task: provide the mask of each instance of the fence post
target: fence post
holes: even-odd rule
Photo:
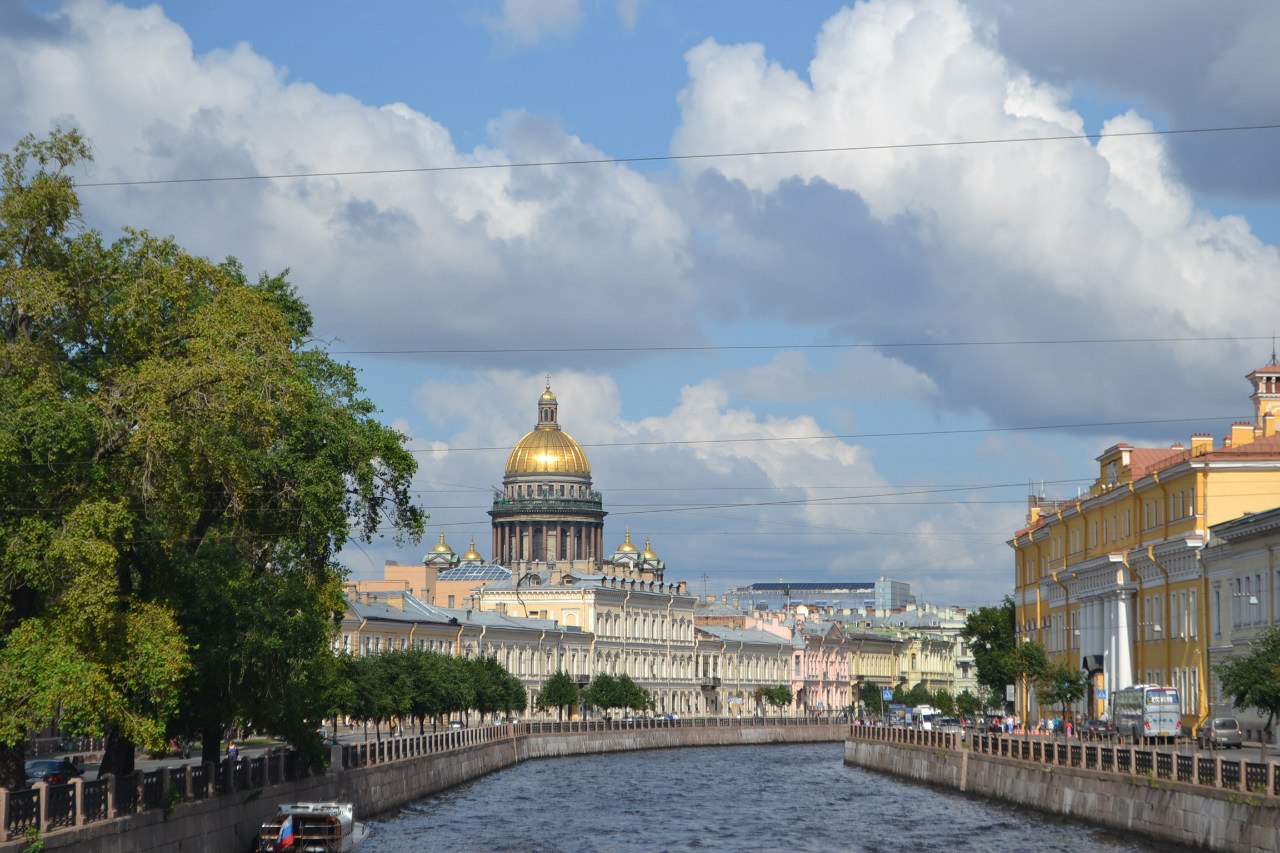
[[[116,803],[117,783],[115,774],[107,774],[105,778],[106,782],[106,819],[111,819],[116,817]]]
[[[47,833],[47,783],[40,781],[33,784],[32,788],[36,792],[37,800],[37,825],[42,836]]]
[[[194,799],[194,785],[192,777],[192,767],[189,763],[184,765],[183,770],[183,797],[184,801],[189,801]]]
[[[132,776],[132,782],[135,789],[135,814],[144,810],[144,782],[145,774],[140,770],[135,770]]]
[[[1243,758],[1238,761],[1239,767],[1239,790],[1244,791],[1248,791],[1247,778],[1247,761]]]
[[[170,775],[166,768],[162,767],[159,772],[160,788],[160,801],[163,809],[163,804],[167,803],[167,797],[170,785]]]
[[[74,825],[78,827],[86,824],[85,805],[83,787],[84,782],[83,777],[76,777],[72,779],[72,786],[74,805]],[[7,823],[0,823],[0,827],[7,826]]]
[[[1223,784],[1222,775],[1222,760],[1221,756],[1214,756],[1215,766],[1215,781],[1214,783],[1215,787],[1221,789]]]

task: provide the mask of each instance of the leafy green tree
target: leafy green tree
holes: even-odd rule
[[[0,162],[0,484],[0,564],[7,568],[0,603],[0,666],[27,683],[0,695],[0,781],[12,781],[21,766],[21,747],[8,732],[41,727],[58,707],[68,728],[108,738],[101,772],[131,773],[135,745],[156,746],[174,729],[202,735],[206,761],[216,757],[227,727],[247,723],[284,736],[301,747],[318,746],[312,730],[326,703],[329,645],[343,607],[337,551],[353,536],[367,541],[387,524],[411,540],[421,534],[424,515],[408,499],[415,463],[398,434],[378,423],[351,370],[314,347],[310,313],[282,274],[249,281],[234,259],[219,264],[189,255],[169,240],[130,230],[112,244],[78,226],[79,203],[68,170],[89,158],[88,145],[76,132],[55,131],[44,141],[28,137]]]
[[[536,695],[534,706],[543,711],[553,708],[557,709],[559,719],[563,721],[565,708],[575,706],[579,700],[579,691],[571,676],[562,670],[558,670],[550,676]]]
[[[966,689],[957,696],[955,701],[956,709],[961,716],[971,720],[978,716],[984,708],[984,704],[981,698],[970,691]]]
[[[923,705],[932,705],[935,700],[935,693],[927,688],[922,681],[913,686],[906,694],[906,701],[910,706],[915,707]]]
[[[1273,626],[1260,633],[1249,643],[1247,653],[1235,655],[1218,664],[1214,669],[1220,681],[1223,695],[1230,697],[1234,708],[1251,708],[1267,714],[1262,760],[1265,761],[1265,745],[1271,742],[1276,717],[1280,712],[1280,627]]]
[[[1049,658],[1043,647],[1039,643],[1029,640],[1017,646],[1012,657],[1014,671],[1024,686],[1028,687],[1037,683],[1039,677],[1049,669],[1050,665]]]
[[[863,706],[865,713],[873,713],[877,715],[881,713],[883,703],[881,691],[880,687],[874,683],[866,682],[861,685],[858,691],[858,696]]]
[[[954,696],[949,692],[943,689],[940,689],[934,693],[933,700],[933,704],[943,716],[954,716],[956,712],[956,701]]]
[[[756,689],[753,695],[758,704],[763,703],[775,709],[781,709],[791,705],[794,697],[791,688],[786,685],[778,685],[774,686],[763,686]]]
[[[982,607],[968,614],[961,636],[966,640],[974,657],[978,683],[988,689],[998,700],[988,706],[1004,708],[1006,686],[1014,684],[1019,674],[1016,662],[1015,609],[1013,600],[1007,595],[999,607]]]
[[[1039,699],[1046,704],[1060,709],[1061,717],[1065,719],[1068,713],[1068,706],[1084,697],[1086,690],[1086,678],[1083,672],[1067,664],[1055,662],[1047,664],[1035,677]]]

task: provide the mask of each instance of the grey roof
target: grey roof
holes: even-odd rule
[[[741,629],[704,625],[697,625],[697,631],[726,641],[776,645],[781,646],[792,646],[791,640],[760,629]]]

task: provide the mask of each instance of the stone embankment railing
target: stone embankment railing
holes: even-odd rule
[[[0,789],[0,844],[36,833],[43,837],[49,833],[161,809],[166,815],[180,804],[259,790],[273,785],[305,779],[313,774],[299,754],[289,749],[268,749],[261,755],[211,763],[166,767],[116,778],[110,775],[91,781],[78,777],[65,784],[36,783],[31,789],[15,790]],[[495,725],[450,730],[335,745],[330,752],[330,772],[346,772],[422,756],[460,751],[522,736],[619,732],[648,729],[831,725],[831,721],[797,718],[686,719],[682,720],[649,719]]]
[[[1276,762],[1251,761],[1243,756],[1227,758],[1221,753],[1183,752],[1171,746],[1145,745],[1118,745],[1105,741],[1088,741],[1072,738],[969,733],[965,735],[892,727],[852,726],[851,738],[956,750],[967,749],[977,754],[1010,758],[1038,764],[1053,765],[1127,776],[1140,776],[1231,791],[1280,797],[1280,777]]]

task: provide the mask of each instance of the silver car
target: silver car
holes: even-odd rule
[[[1225,748],[1242,748],[1242,732],[1237,719],[1233,718],[1212,718],[1209,722],[1202,726],[1197,736],[1197,741],[1200,749]]]

